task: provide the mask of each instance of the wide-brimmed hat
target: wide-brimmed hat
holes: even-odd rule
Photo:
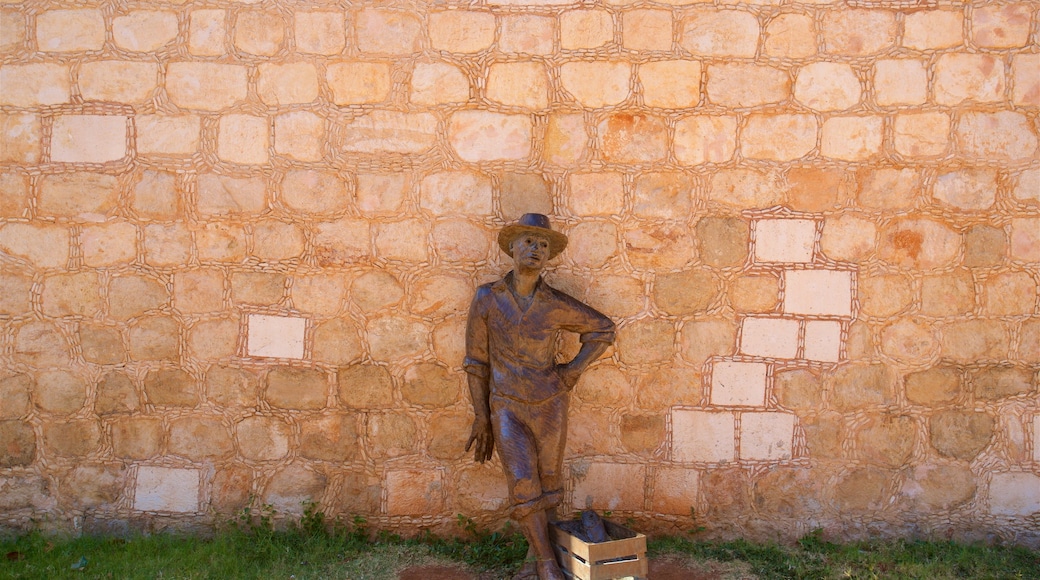
[[[547,237],[549,241],[549,259],[553,258],[564,250],[568,242],[567,236],[551,228],[549,218],[542,214],[526,213],[516,223],[505,226],[499,233],[498,240],[501,250],[511,255],[510,244],[518,237],[525,234],[536,234]]]

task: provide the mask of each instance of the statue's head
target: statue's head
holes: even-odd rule
[[[568,240],[567,236],[551,228],[549,218],[542,214],[526,213],[516,223],[508,225],[501,230],[498,239],[500,248],[515,259],[519,259],[517,249],[524,251],[539,249],[535,252],[543,255],[538,268],[557,255],[566,247]]]

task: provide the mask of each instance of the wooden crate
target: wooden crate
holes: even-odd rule
[[[648,565],[646,557],[646,536],[604,519],[605,528],[612,541],[590,544],[569,533],[554,523],[549,526],[550,538],[562,570],[567,577],[582,580],[609,580],[623,578],[645,579],[648,572]]]

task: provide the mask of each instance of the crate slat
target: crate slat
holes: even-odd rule
[[[645,578],[648,567],[646,557],[646,537],[605,519],[604,521],[610,536],[619,539],[593,544],[587,543],[553,524],[549,530],[555,553],[563,571],[570,577],[580,580],[610,580],[629,577]]]

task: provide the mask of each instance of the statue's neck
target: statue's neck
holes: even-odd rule
[[[533,295],[537,287],[540,276],[540,271],[536,270],[526,270],[518,268],[513,271],[512,282],[512,289],[518,296],[525,297],[529,297]]]

